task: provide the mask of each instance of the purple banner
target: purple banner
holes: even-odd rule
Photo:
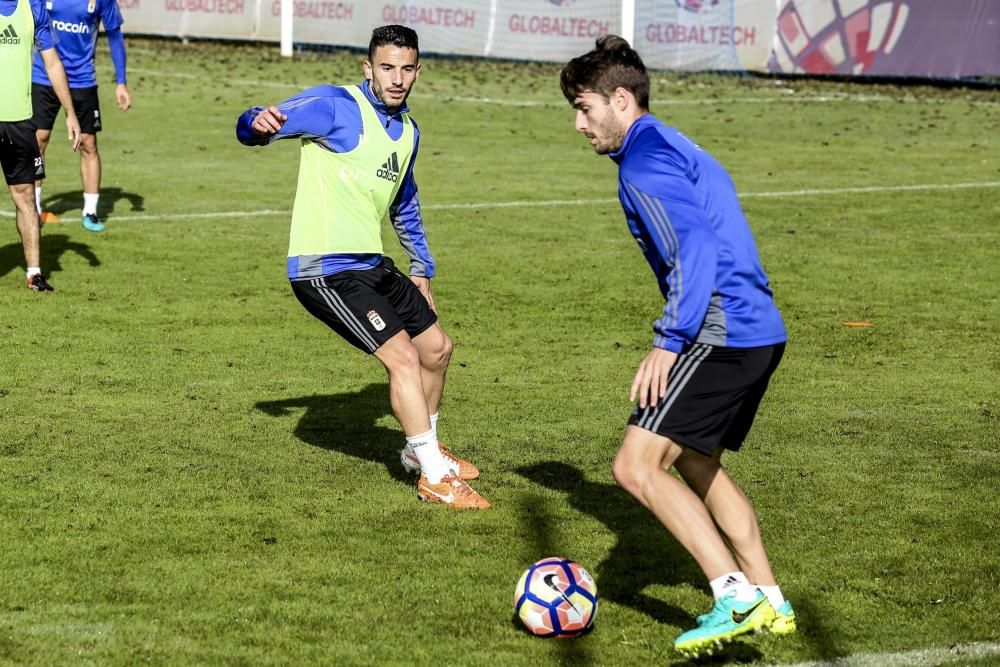
[[[773,72],[801,72],[815,74],[874,75],[955,78],[982,76],[1000,76],[1000,0],[780,0],[773,50],[768,69]]]

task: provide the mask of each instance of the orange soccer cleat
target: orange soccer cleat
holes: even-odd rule
[[[487,509],[491,507],[490,503],[475,491],[464,481],[453,475],[444,476],[438,484],[431,484],[422,473],[417,484],[418,498],[423,501],[444,504],[456,509]]]

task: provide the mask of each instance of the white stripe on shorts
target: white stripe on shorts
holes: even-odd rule
[[[655,407],[647,407],[645,415],[640,419],[638,424],[640,427],[655,433],[665,417],[670,408],[702,362],[711,352],[713,346],[702,344],[695,344],[687,353],[679,357],[679,363],[671,372],[666,394]]]
[[[379,346],[373,337],[365,330],[364,326],[354,315],[335,291],[324,284],[324,278],[317,278],[309,281],[330,308],[349,329],[368,347],[370,352],[376,351]]]

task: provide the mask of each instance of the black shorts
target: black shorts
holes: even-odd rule
[[[0,122],[0,161],[7,185],[17,185],[31,183],[45,178],[44,164],[40,154],[32,122],[28,119],[16,122]]]
[[[665,437],[679,444],[711,457],[719,446],[733,451],[738,450],[750,429],[771,377],[781,360],[786,344],[752,348],[733,348],[696,344],[678,358],[670,374],[666,394],[656,405],[640,409],[637,405],[628,422]]]
[[[403,329],[414,338],[438,321],[426,299],[413,282],[398,270],[390,258],[385,257],[379,265],[369,270],[351,270],[320,278],[291,281],[291,286],[296,297],[308,311],[353,345],[370,354]]]
[[[101,124],[100,109],[97,86],[85,88],[71,88],[70,92],[74,108],[83,133],[94,134],[102,130]],[[32,121],[37,129],[52,130],[57,114],[62,106],[52,87],[32,83],[32,100],[33,114]]]

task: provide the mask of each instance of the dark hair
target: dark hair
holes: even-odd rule
[[[648,109],[650,84],[646,68],[636,51],[632,49],[626,40],[616,35],[607,35],[597,39],[595,48],[589,52],[570,60],[561,72],[560,81],[562,92],[570,104],[580,93],[591,92],[600,94],[605,100],[610,99],[611,94],[619,87],[629,90],[634,95],[641,109]]]
[[[379,27],[373,30],[368,50],[368,58],[369,62],[373,62],[376,49],[382,46],[390,45],[402,48],[409,48],[414,49],[417,53],[419,59],[418,37],[416,32],[412,29],[405,26],[392,24]]]

